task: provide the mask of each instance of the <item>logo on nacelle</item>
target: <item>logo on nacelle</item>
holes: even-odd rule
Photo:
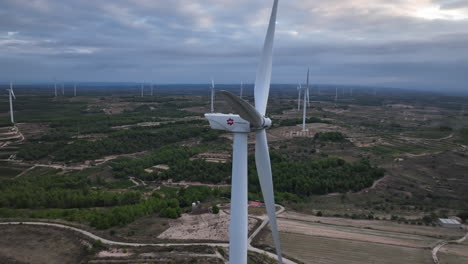
[[[228,118],[230,119],[227,119],[227,124],[231,126],[234,124],[234,120],[232,118]]]

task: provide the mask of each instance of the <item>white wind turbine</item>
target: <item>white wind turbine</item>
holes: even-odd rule
[[[232,188],[231,193],[231,209],[229,237],[230,242],[229,257],[229,264],[242,264],[247,263],[248,236],[248,201],[247,194],[248,180],[247,176],[248,140],[248,133],[254,131],[256,135],[255,156],[256,166],[269,220],[278,258],[278,262],[282,264],[281,249],[276,221],[276,217],[270,157],[268,147],[266,131],[271,125],[271,120],[265,116],[271,80],[273,43],[274,39],[278,0],[274,0],[272,11],[260,61],[257,70],[254,92],[255,107],[230,92],[222,91],[227,101],[238,114],[231,114],[209,113],[205,115],[210,124],[211,128],[233,132]]]
[[[11,81],[10,82],[10,89],[5,89],[7,90],[9,94],[9,98],[10,114],[11,122],[14,126],[15,123],[14,121],[13,104],[13,99],[17,100],[16,99],[13,89],[13,85]]]
[[[335,93],[335,106],[336,108],[338,97],[338,89],[336,86]]]
[[[298,92],[298,111],[300,111],[301,95],[302,87],[300,83],[299,84],[297,88]]]
[[[239,96],[242,100],[243,94],[243,82],[241,82],[240,87],[240,96]]]
[[[55,97],[57,97],[57,82],[55,78],[54,80],[54,85]]]
[[[215,86],[214,81],[215,80],[211,79],[211,106],[210,111],[211,109],[211,113],[214,113],[214,108],[215,92]]]
[[[141,97],[144,97],[144,85],[142,82],[141,87]]]
[[[307,131],[306,126],[306,113],[307,107],[309,103],[308,101],[308,97],[304,96],[303,111],[303,122],[302,131]],[[308,68],[307,75],[306,87],[305,90],[308,95],[309,87],[309,70]],[[307,105],[306,103],[307,101]]]

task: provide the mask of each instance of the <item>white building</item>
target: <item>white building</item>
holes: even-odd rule
[[[461,228],[461,223],[458,221],[454,219],[449,219],[439,218],[438,221],[439,225],[443,227],[454,228]]]

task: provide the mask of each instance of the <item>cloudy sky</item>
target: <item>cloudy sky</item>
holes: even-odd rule
[[[212,76],[219,83],[253,82],[255,75],[256,64],[265,33],[272,2],[271,0],[85,0],[81,1],[63,0],[0,0],[0,81],[49,81],[55,77],[60,80],[79,81],[138,81],[166,83],[207,83]],[[310,66],[313,83],[370,85],[440,89],[468,89],[468,0],[280,0],[273,70],[273,83],[296,83],[304,79],[306,68]]]

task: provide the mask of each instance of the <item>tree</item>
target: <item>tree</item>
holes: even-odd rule
[[[468,219],[468,211],[464,211],[466,212],[462,212],[457,215],[462,221],[462,222],[466,222]]]
[[[212,208],[212,213],[214,214],[218,214],[220,209],[219,208],[217,205],[213,205]]]

